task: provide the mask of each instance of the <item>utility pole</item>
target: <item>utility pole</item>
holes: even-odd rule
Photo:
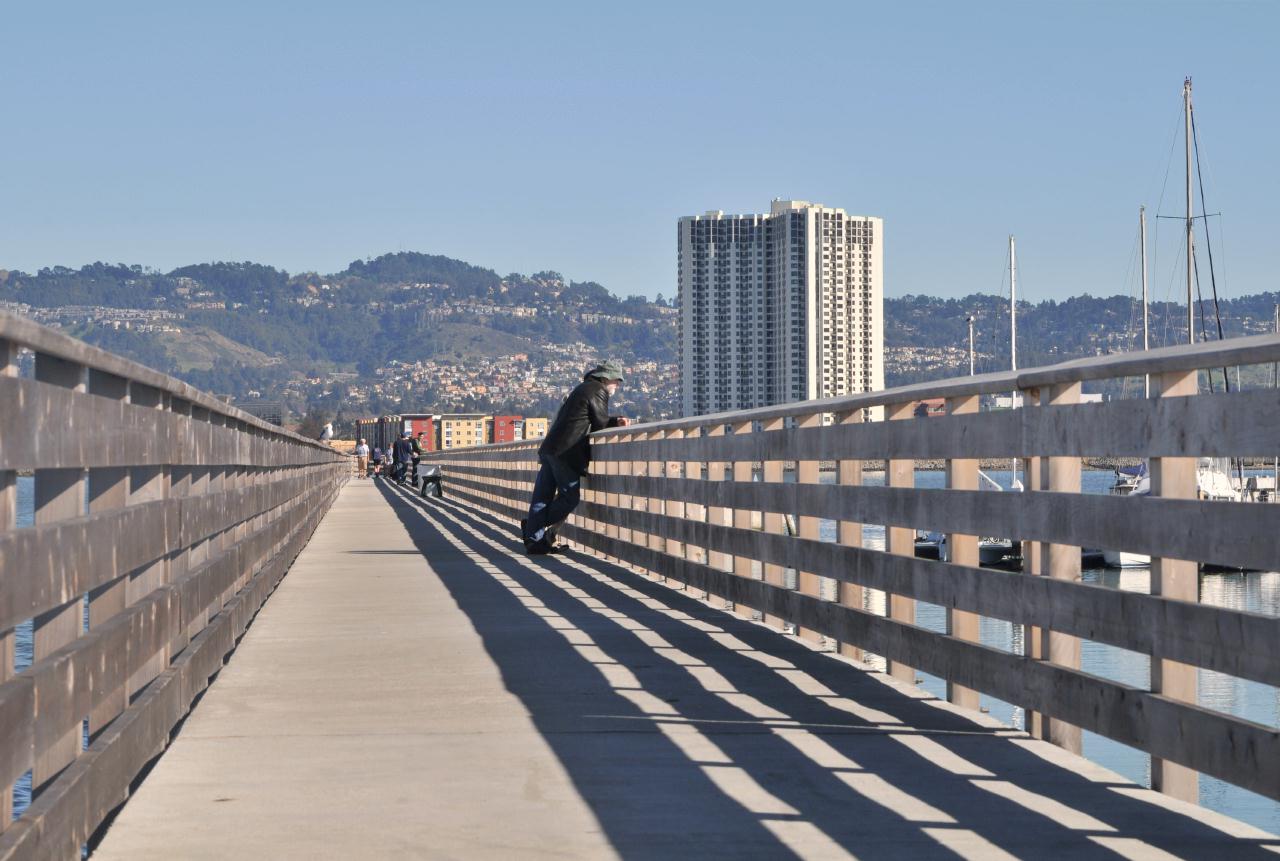
[[[1193,279],[1194,267],[1194,228],[1192,185],[1192,81],[1188,76],[1184,82],[1184,111],[1186,170],[1185,187],[1186,201],[1186,275],[1188,330],[1188,344],[1194,344]]]
[[[971,315],[967,319],[968,328],[969,348],[970,372],[971,376],[975,375],[975,348],[974,331],[975,317]],[[1280,310],[1280,305],[1276,307]]]

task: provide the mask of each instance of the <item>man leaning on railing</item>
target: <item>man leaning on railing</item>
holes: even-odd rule
[[[555,542],[555,530],[579,504],[581,478],[587,471],[590,459],[589,433],[608,427],[629,425],[628,418],[608,416],[608,402],[622,381],[621,365],[608,360],[586,372],[584,379],[566,398],[539,449],[540,469],[534,484],[528,517],[520,522],[526,553],[534,555],[556,552],[559,548]]]

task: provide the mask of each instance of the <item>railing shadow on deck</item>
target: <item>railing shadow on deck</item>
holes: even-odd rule
[[[384,484],[381,489],[427,561],[450,546],[477,559],[475,568],[460,576],[444,566],[436,572],[463,612],[467,614],[503,677],[596,815],[611,844],[626,858],[713,852],[738,857],[783,857],[813,834],[857,855],[911,852],[920,855],[985,857],[999,849],[1021,856],[1114,857],[1110,849],[1135,839],[1179,857],[1273,858],[1265,839],[1232,839],[1127,782],[1078,774],[1035,753],[1064,757],[1041,742],[1033,750],[993,736],[1015,733],[987,728],[926,700],[908,697],[853,666],[602,559],[585,556],[527,558],[517,554],[515,531],[454,500],[421,500]],[[571,641],[575,638],[599,648],[599,661],[622,660],[639,648],[644,662],[625,665],[650,706],[639,706]],[[563,620],[561,632],[545,623],[516,638],[506,635],[512,625],[540,618],[526,600]],[[653,735],[643,758],[626,758],[635,748],[613,744],[618,733]],[[649,650],[639,636],[644,630],[673,647],[667,658]],[[671,658],[710,670],[714,692]],[[804,695],[792,682],[798,678],[819,686],[822,695]],[[646,605],[642,599],[659,601],[682,619]],[[625,615],[633,629],[611,620]]]

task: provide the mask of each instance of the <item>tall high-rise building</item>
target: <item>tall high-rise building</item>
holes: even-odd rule
[[[775,200],[768,215],[726,215],[718,210],[678,220],[678,289],[680,313],[682,410],[685,416],[736,410],[883,389],[883,220],[807,202]]]

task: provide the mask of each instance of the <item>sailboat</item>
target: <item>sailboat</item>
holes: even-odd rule
[[[1194,343],[1194,324],[1193,281],[1195,268],[1194,249],[1194,224],[1192,182],[1192,154],[1191,81],[1189,77],[1184,83],[1184,109],[1186,136],[1186,293],[1188,316],[1187,343]],[[1228,458],[1198,458],[1196,472],[1198,498],[1203,500],[1240,501],[1242,493],[1239,485],[1231,476],[1231,464]],[[1143,333],[1144,351],[1149,349],[1149,330],[1145,206],[1140,211],[1141,270],[1143,302]],[[1150,494],[1150,476],[1145,461],[1140,470],[1133,474],[1131,483],[1121,482],[1121,472],[1117,470],[1117,483],[1111,491],[1132,498],[1141,498]],[[1103,554],[1105,563],[1110,567],[1132,568],[1149,566],[1149,555],[1107,549]],[[1145,392],[1150,396],[1149,376]]]
[[[998,565],[1013,557],[1015,562],[1019,551],[1010,538],[983,536],[978,539],[979,564],[983,566]],[[917,533],[914,552],[916,557],[950,561],[946,534],[930,531]],[[1016,248],[1014,236],[1009,235],[1009,245],[1011,365],[1013,370],[1017,370],[1016,349]],[[1002,492],[1007,489],[986,473],[978,470],[980,489]],[[967,321],[969,330],[969,348],[971,377],[976,372],[973,335],[974,318],[970,316]],[[1013,458],[1009,490],[1022,492],[1024,486],[1018,479],[1018,460]],[[1014,391],[1011,405],[1016,408],[1020,394]]]

